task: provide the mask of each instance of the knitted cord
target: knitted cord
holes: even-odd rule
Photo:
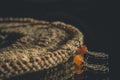
[[[76,42],[80,42],[80,45],[84,44],[83,43],[83,36],[81,32],[76,28],[74,26],[57,21],[53,22],[42,21],[31,19],[33,18],[0,18],[0,78],[1,80],[4,78],[8,78],[19,75],[27,73],[35,72],[40,70],[47,69],[51,67],[57,66],[59,64],[64,62],[68,60],[70,56],[76,52],[77,50]],[[10,38],[10,42],[9,40]]]
[[[41,77],[38,79],[43,80],[50,80],[54,78],[54,80],[65,80],[69,78],[74,74],[72,70],[73,68],[73,63],[70,61],[66,61],[77,52],[77,47],[82,45],[83,43],[83,36],[81,32],[73,26],[62,22],[57,21],[53,22],[49,22],[45,21],[35,20],[31,18],[0,18],[0,80],[9,79],[15,76],[25,75],[25,74],[37,72],[41,72],[45,70],[48,72],[44,74],[48,77]],[[88,61],[84,65],[87,69],[83,71],[90,71],[88,70],[107,73],[109,72],[108,63],[108,55],[104,53],[98,52],[94,52],[88,51],[88,53],[84,56],[87,60]],[[21,79],[15,79],[17,80],[21,80],[26,79],[22,77]]]

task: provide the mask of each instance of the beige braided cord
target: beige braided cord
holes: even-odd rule
[[[31,73],[18,76],[10,78],[10,80],[34,80],[32,79],[39,80],[67,80],[67,79],[72,77],[74,74],[73,69],[74,71],[74,66],[73,62],[69,60],[70,61],[64,62],[66,63],[58,64],[57,66],[50,68],[46,70],[43,70]]]
[[[53,22],[42,21],[36,20],[29,18],[0,18],[0,79],[13,77],[14,76],[37,71],[50,68],[51,67],[57,66],[59,64],[64,62],[68,60],[70,56],[74,54],[77,50],[76,42],[80,42],[80,45],[84,44],[83,43],[83,36],[81,32],[73,26],[62,22],[57,21]],[[13,40],[9,45],[9,39]],[[17,39],[16,37],[17,35]],[[15,41],[14,39],[15,37]]]

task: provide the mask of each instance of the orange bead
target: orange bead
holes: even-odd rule
[[[87,52],[88,51],[86,46],[84,45],[79,48],[78,49],[79,53],[83,53],[83,54]]]
[[[80,55],[76,55],[74,58],[73,62],[77,65],[80,66],[81,65],[83,61],[83,57]]]

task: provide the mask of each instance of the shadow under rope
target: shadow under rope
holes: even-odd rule
[[[17,40],[24,36],[24,35],[19,33],[13,32],[0,32],[0,49],[5,48],[16,42]]]

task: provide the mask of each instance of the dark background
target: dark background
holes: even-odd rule
[[[89,0],[91,1],[85,0],[0,0],[0,17],[29,17],[42,20],[55,21],[57,20],[65,22],[73,25],[79,28],[83,33],[85,37],[85,43],[88,47],[88,49],[94,51],[98,51],[105,52],[109,54],[112,52],[112,30],[107,24],[108,20],[107,22],[108,13],[107,12],[108,8],[106,7],[107,5],[108,4],[103,1],[99,2],[96,0]]]

